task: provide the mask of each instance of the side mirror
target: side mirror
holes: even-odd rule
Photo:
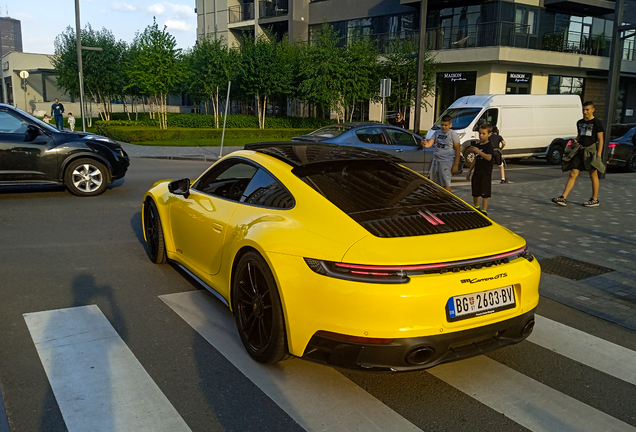
[[[176,195],[183,195],[187,199],[190,194],[189,192],[190,186],[190,181],[188,178],[186,178],[173,181],[168,184],[168,188],[170,192]]]
[[[30,124],[27,127],[27,133],[30,135],[36,136],[42,134],[42,133],[41,129],[34,125]]]

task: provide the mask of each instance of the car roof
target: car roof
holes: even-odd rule
[[[255,143],[245,145],[244,149],[254,151],[274,157],[294,167],[300,167],[319,163],[350,160],[382,160],[392,162],[402,162],[400,159],[386,153],[359,147],[347,146],[342,146],[331,144],[318,144],[302,142],[266,142],[264,143]]]

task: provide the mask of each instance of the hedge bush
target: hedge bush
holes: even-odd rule
[[[114,122],[101,122],[97,127],[98,133],[115,140],[131,143],[150,141],[175,140],[210,139],[221,139],[222,133],[222,129],[205,128],[181,128],[175,127],[162,130],[155,127],[141,126],[116,126],[109,124]],[[315,129],[298,129],[294,128],[280,129],[269,129],[246,128],[242,129],[227,129],[225,133],[225,138],[252,138],[256,139],[267,138],[278,138],[288,140],[296,136],[307,134]]]
[[[275,129],[289,128],[300,129],[309,129],[314,130],[327,125],[335,123],[336,120],[326,119],[295,117],[265,117],[265,127]],[[214,116],[203,114],[190,114],[168,113],[168,127],[193,128],[215,128]],[[101,124],[107,124],[113,126],[125,126],[129,127],[144,126],[158,126],[157,120],[150,119],[148,113],[140,113],[138,120],[128,120],[125,113],[113,113],[111,121],[106,122],[102,121],[96,122],[97,128]],[[243,128],[258,128],[258,120],[256,116],[242,115],[228,115],[226,129]],[[224,117],[220,116],[219,125],[222,126]],[[130,118],[134,118],[133,113]]]

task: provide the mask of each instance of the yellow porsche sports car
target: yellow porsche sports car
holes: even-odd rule
[[[540,274],[539,264],[528,251],[524,239],[494,222],[463,201],[383,153],[347,146],[294,143],[253,144],[216,162],[196,180],[159,181],[145,194],[142,215],[149,256],[155,263],[176,262],[232,309],[243,345],[254,360],[265,363],[277,362],[291,355],[331,365],[375,371],[403,371],[420,369],[476,355],[526,339],[533,329]]]

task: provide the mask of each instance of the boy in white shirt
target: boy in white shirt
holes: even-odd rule
[[[73,113],[69,112],[67,122],[68,120],[69,127],[71,131],[74,131],[75,125],[75,119],[72,114]]]

